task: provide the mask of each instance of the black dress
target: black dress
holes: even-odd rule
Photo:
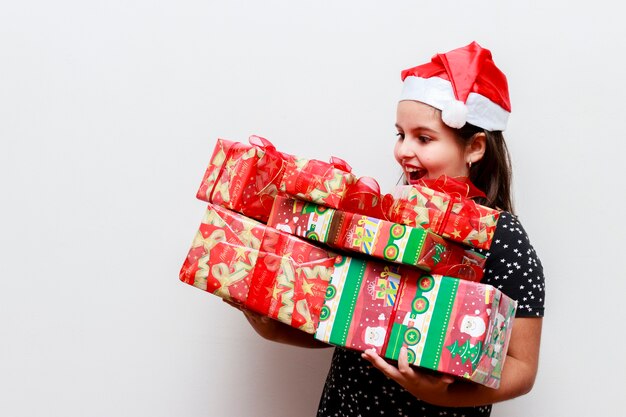
[[[491,406],[457,408],[433,406],[417,399],[366,361],[361,358],[361,352],[336,347],[318,409],[317,417],[363,417],[370,416],[419,417],[444,416],[467,417],[490,416]],[[491,247],[489,251],[480,251],[486,256],[485,273],[482,282],[496,287],[518,302],[516,317],[544,317],[544,283],[543,268],[531,244],[525,231],[515,216],[504,211],[500,216]]]

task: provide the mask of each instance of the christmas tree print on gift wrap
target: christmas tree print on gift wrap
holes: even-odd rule
[[[510,328],[515,310],[515,302],[490,286],[451,278],[425,274],[415,282],[405,282],[399,295],[389,342],[385,351],[385,356],[397,360],[401,346],[407,346],[409,363],[458,376],[492,387],[498,387],[502,367],[510,334]]]
[[[324,342],[362,351],[373,347],[381,356],[397,360],[402,346],[407,347],[408,359],[411,364],[465,378],[494,388],[499,386],[500,375],[506,353],[516,303],[491,286],[423,272],[406,266],[390,265],[344,256],[337,259],[326,293],[315,338]]]
[[[464,344],[460,346],[457,340],[453,344],[445,347],[451,352],[451,357],[454,358],[457,354],[463,362],[470,361],[474,370],[478,363],[478,359],[480,358],[482,343],[480,342],[476,345],[472,345],[467,339]]]

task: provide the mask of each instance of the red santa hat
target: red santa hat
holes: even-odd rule
[[[402,71],[403,89],[399,100],[413,100],[422,102],[441,110],[444,123],[453,128],[461,128],[466,122],[489,131],[500,131],[505,130],[511,108],[506,77],[495,65],[490,51],[481,47],[478,43],[473,42],[467,46],[433,56],[431,62]]]

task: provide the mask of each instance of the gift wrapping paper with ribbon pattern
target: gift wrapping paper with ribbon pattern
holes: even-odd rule
[[[287,162],[280,189],[287,194],[305,200],[331,207],[339,207],[351,184],[356,183],[356,177],[350,172],[351,168],[343,161],[337,158],[331,158],[332,163],[298,157],[289,157]]]
[[[480,205],[458,193],[450,192],[446,193],[424,186],[416,185],[396,186],[392,192],[394,203],[390,211],[390,218],[395,222],[414,226],[418,225],[431,230],[441,236],[476,248],[489,249],[499,216],[499,211]],[[439,182],[451,183],[451,179],[445,180]],[[437,182],[433,182],[429,186],[436,187]]]
[[[279,191],[310,201],[331,206],[337,206],[345,194],[350,184],[355,182],[355,176],[349,172],[351,168],[343,161],[337,158],[331,158],[332,163],[302,158],[279,152],[275,148],[268,140],[252,135],[249,145],[222,139],[218,140],[209,164],[197,193],[198,199],[220,205],[266,223],[271,209],[273,199]]]
[[[357,179],[346,162],[333,156],[329,163],[295,156],[277,151],[272,142],[257,136],[251,136],[248,144],[219,139],[217,143],[197,194],[199,199],[226,207],[266,223],[270,212],[273,199],[279,192],[307,201],[326,206],[414,227],[420,226],[448,239],[482,249],[489,249],[500,211],[476,204],[471,198],[485,195],[472,185],[467,178],[450,178],[444,176],[436,180],[422,181],[416,185],[397,187],[392,194],[382,194],[377,182],[373,178],[363,177]]]
[[[464,378],[494,388],[498,387],[514,319],[516,302],[491,286],[423,272],[402,266],[392,266],[357,258],[339,257],[329,285],[315,338],[324,342],[361,351],[372,348],[385,357],[397,360],[401,346],[407,347],[409,363],[422,367]]]
[[[452,242],[448,241],[421,227],[412,227],[366,216],[342,211],[283,196],[277,196],[267,224],[282,231],[312,240],[323,242],[333,247],[357,252],[388,261],[411,265],[435,273],[478,282],[483,277],[484,256]]]
[[[180,279],[184,282],[228,300],[242,304],[247,308],[310,333],[315,331],[326,290],[333,268],[335,256],[323,249],[221,207],[210,203],[180,272]]]
[[[251,145],[219,139],[216,145],[209,164],[197,193],[198,199],[216,204],[244,214],[251,218],[266,222],[273,202],[273,198],[277,195],[284,170],[284,157],[272,147],[265,147]]]

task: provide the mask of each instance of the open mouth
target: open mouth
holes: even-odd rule
[[[407,181],[410,185],[415,183],[426,175],[427,171],[421,168],[405,166],[405,174]]]

